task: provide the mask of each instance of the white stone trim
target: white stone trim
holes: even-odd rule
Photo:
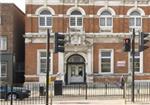
[[[143,11],[144,10],[138,7],[136,8],[137,7],[134,7],[130,8],[127,12],[127,16],[130,16],[130,13],[134,11],[138,11],[141,15],[141,16],[145,16],[145,12]]]
[[[107,11],[108,11],[113,15],[111,16],[116,16],[116,14],[114,10],[110,7],[103,7],[99,9],[97,13],[97,14],[99,17],[101,13],[106,10]]]
[[[120,37],[129,36],[133,34],[131,33],[127,32],[129,33],[85,33],[85,35],[93,37],[93,36],[98,37]],[[47,33],[46,32],[44,33],[36,33],[26,32],[24,36],[25,38],[28,37],[26,38],[31,37],[36,37],[34,36],[38,37],[39,36],[46,37]],[[51,36],[54,36],[54,33],[51,33]],[[64,33],[63,34],[67,35],[70,33]]]
[[[81,15],[86,15],[86,14],[83,8],[79,7],[72,7],[68,9],[66,13],[68,15],[70,15],[72,11],[78,10],[79,11],[83,14]]]
[[[65,71],[63,70],[65,69],[64,66],[64,53],[58,53],[58,74],[60,79],[63,80],[64,80]]]
[[[92,4],[99,5],[103,5],[107,3],[109,6],[113,6],[116,5],[114,6],[125,5],[135,5],[135,1],[133,0],[132,1],[128,0],[123,0],[125,1],[121,0],[108,0],[110,1],[106,0],[108,1],[104,0],[99,0],[98,2],[98,0],[94,2],[92,1],[94,0],[90,0],[89,3],[77,4],[80,5],[87,5],[91,4],[92,6]],[[56,5],[60,4],[69,5],[75,5],[75,3],[63,3],[63,1],[59,0],[47,0],[47,5],[48,3],[51,4]],[[46,1],[44,0],[25,0],[26,2],[26,4],[38,4],[39,5],[44,3]],[[141,1],[140,3],[140,0],[139,0],[138,5],[138,6],[142,5],[146,5],[150,4],[150,1],[148,2],[147,3],[142,0]]]
[[[39,7],[35,12],[35,15],[39,15],[41,11],[45,10],[49,10],[53,16],[54,14],[55,16],[55,12],[53,8],[46,6],[48,7],[43,6]]]
[[[30,78],[39,77],[37,75],[25,75],[25,78]]]
[[[143,61],[144,61],[143,57],[144,59],[143,55],[144,57],[143,52],[141,52],[140,55],[140,70],[142,74],[144,71],[144,66],[142,65],[144,65]]]
[[[82,56],[85,60],[85,64],[87,64],[88,63],[87,56],[85,53],[79,52],[71,52],[66,54],[64,60],[65,58],[65,63],[67,63],[68,58],[72,55],[77,54]],[[87,69],[87,68],[86,67],[86,69]]]
[[[94,15],[92,14],[90,14],[86,17],[93,18],[94,18]]]
[[[36,36],[40,35],[44,35],[42,36],[47,37],[47,31],[45,32],[37,32],[39,33],[33,32],[27,32],[25,33],[25,37],[27,36],[31,36],[29,37],[33,36],[38,35]],[[51,35],[54,35],[54,33],[51,33]]]
[[[51,16],[55,18],[56,17],[66,18],[69,18],[70,15],[62,14],[58,14]],[[99,18],[99,15],[91,14],[89,14],[82,17],[86,18]],[[129,16],[125,15],[117,15],[113,16],[113,18],[129,18]],[[31,14],[26,14],[27,17],[33,17],[37,18],[38,16],[39,15]],[[150,18],[150,15],[144,15],[141,17],[146,18]]]
[[[88,62],[86,63],[88,63],[86,72],[88,76],[88,74],[93,74],[93,49],[88,49],[87,58]]]
[[[138,83],[139,82],[143,83],[148,82],[149,84],[150,80],[136,80],[134,81]]]

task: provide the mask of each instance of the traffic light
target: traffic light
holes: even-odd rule
[[[140,33],[139,42],[139,52],[143,51],[149,47],[147,46],[146,45],[149,40],[147,39],[148,35],[147,33],[142,32]]]
[[[64,48],[65,40],[64,42],[65,36],[64,35],[57,33],[55,33],[55,53],[62,52],[64,52]]]
[[[130,51],[131,47],[131,43],[130,38],[125,38],[123,44],[123,51],[128,52]]]

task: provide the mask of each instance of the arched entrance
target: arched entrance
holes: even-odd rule
[[[86,79],[86,75],[85,70],[86,72],[85,67],[85,60],[82,56],[78,54],[73,54],[75,55],[71,55],[67,60],[66,76],[65,80],[66,82],[66,84],[81,83],[85,83]]]

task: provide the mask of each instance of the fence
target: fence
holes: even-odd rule
[[[134,102],[141,103],[150,103],[150,82],[135,82],[134,97]],[[126,89],[125,94],[125,102],[131,102],[131,96],[132,98],[131,91],[132,91],[131,88],[131,83],[127,83],[129,84],[126,84],[126,88],[125,91]]]
[[[63,87],[63,94],[64,96],[68,95],[73,96],[86,96],[87,94],[87,97],[102,96],[113,96],[111,95],[116,96],[122,96],[123,94],[122,88],[121,90],[117,85],[113,84],[103,83],[92,83],[90,84],[81,84],[67,85]]]
[[[119,98],[122,98],[123,96],[123,89],[120,89],[117,85],[113,84],[103,83],[93,83],[89,84],[79,84],[63,85],[62,88],[62,95],[55,95],[54,83],[49,86],[49,101],[61,99],[63,100],[66,99],[66,101],[69,97],[69,99],[73,98],[80,99],[80,98],[87,99],[103,97],[110,96],[115,96]],[[45,84],[41,84],[37,83],[36,84],[32,83],[30,84],[24,84],[23,89],[21,86],[21,91],[29,90],[30,92],[30,96],[26,98],[21,97],[22,94],[21,92],[14,92],[19,90],[16,89],[16,87],[13,87],[14,91],[15,90],[13,93],[12,91],[13,97],[13,102],[11,103],[9,96],[10,92],[9,94],[5,94],[5,98],[4,99],[0,99],[0,105],[12,105],[10,104],[17,105],[32,105],[41,104],[45,104],[46,95],[45,88],[46,87]],[[9,91],[9,90],[10,89],[6,90]],[[19,95],[20,93],[21,95]],[[16,98],[15,96],[16,94]],[[1,95],[2,97],[2,94]]]

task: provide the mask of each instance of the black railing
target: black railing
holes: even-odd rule
[[[62,91],[59,90],[59,92],[63,92],[61,93],[57,93],[57,95],[56,96],[54,90],[57,92],[54,88],[54,84],[50,84],[49,87],[49,102],[50,104],[52,100],[58,100],[63,99],[61,100],[67,99],[65,100],[72,98],[76,98],[76,99],[80,98],[85,99],[97,98],[105,96],[116,96],[120,98],[124,97],[123,96],[123,89],[119,88],[118,86],[114,84],[102,83],[90,83],[86,84],[79,84],[63,85],[59,85],[62,86]],[[25,84],[21,87],[12,86],[14,87],[12,88],[17,90],[13,90],[12,95],[13,93],[12,97],[13,101],[13,105],[37,105],[35,104],[45,105],[46,101],[46,84],[36,83],[27,83],[29,84]],[[0,105],[11,105],[10,102],[10,98],[9,96],[10,92],[8,84],[6,89],[6,85],[5,88],[7,91],[5,91],[6,98],[0,99]],[[26,95],[30,95],[28,96],[22,96],[23,94]],[[1,96],[3,95],[2,93]],[[19,86],[21,86],[20,84]],[[57,86],[59,86],[58,84]],[[59,87],[58,89],[60,89]]]
[[[63,95],[66,96],[64,95],[77,96],[83,96],[87,95],[88,97],[95,96],[112,96],[110,95],[116,96],[114,95],[118,96],[122,96],[123,94],[122,88],[121,90],[118,86],[117,86],[113,84],[109,84],[105,83],[107,84],[101,83],[90,83],[92,84],[87,84],[87,87],[86,84],[80,84],[68,85],[63,87]]]
[[[135,82],[134,97],[134,102],[143,103],[150,103],[150,82]],[[125,94],[125,101],[127,102],[131,102],[132,101],[131,98],[131,83],[127,83],[125,87],[126,88],[125,91],[126,89]]]

